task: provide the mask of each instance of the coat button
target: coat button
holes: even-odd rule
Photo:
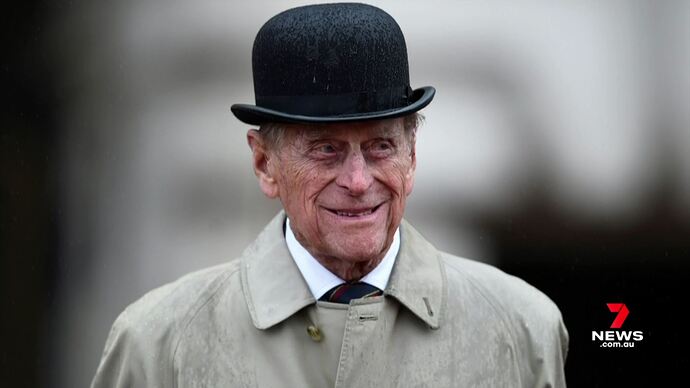
[[[322,336],[321,331],[317,327],[313,325],[309,325],[307,328],[307,332],[313,341],[318,342],[322,341]]]

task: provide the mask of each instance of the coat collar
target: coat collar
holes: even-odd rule
[[[445,310],[447,287],[445,273],[440,261],[439,252],[407,222],[403,220],[400,226],[401,234],[401,246],[387,289],[385,293],[395,298],[433,329],[439,329]]]
[[[254,326],[260,329],[267,329],[281,322],[305,307],[316,302],[298,268],[291,257],[286,244],[283,229],[285,214],[282,210],[267,226],[241,256],[241,278],[243,292]],[[446,282],[444,273],[435,248],[429,243],[407,222],[403,221],[400,226],[401,236],[400,250],[385,294],[395,298],[415,315],[433,329],[439,328],[445,306]]]

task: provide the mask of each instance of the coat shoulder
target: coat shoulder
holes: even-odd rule
[[[508,315],[508,319],[517,319],[524,321],[558,322],[562,319],[560,311],[554,302],[540,290],[523,280],[507,273],[491,265],[441,252],[441,260],[444,265],[449,282],[460,282],[464,287],[468,287],[479,294],[496,309]]]
[[[202,307],[232,281],[232,278],[236,276],[239,283],[239,272],[240,264],[238,259],[233,261],[187,274],[172,282],[150,291],[126,308],[123,314],[127,315],[131,321],[157,321],[157,326],[164,325],[175,327],[186,324],[196,313]]]
[[[174,353],[185,329],[199,312],[217,295],[234,282],[235,276],[239,284],[239,259],[188,274],[170,283],[150,291],[126,308],[115,321],[109,334],[97,373],[92,383],[92,387],[107,386],[135,386],[144,381],[153,386],[168,386],[172,382]]]
[[[517,359],[521,361],[520,375],[524,386],[533,385],[533,381],[550,382],[555,386],[565,386],[563,368],[568,351],[569,337],[560,310],[552,300],[542,292],[518,277],[510,275],[493,266],[441,252],[441,260],[445,269],[449,288],[455,289],[455,293],[449,293],[449,304],[460,303],[459,299],[475,301],[475,308],[490,308],[494,317],[503,324],[513,342],[512,347]],[[468,293],[475,297],[468,298]]]

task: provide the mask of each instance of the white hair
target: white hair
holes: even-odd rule
[[[286,127],[280,123],[269,122],[260,125],[259,132],[262,136],[268,150],[279,150],[283,145],[283,141],[285,137],[285,133]],[[416,139],[416,133],[418,129],[424,122],[424,116],[420,113],[416,112],[414,113],[403,117],[404,121],[404,129],[408,141],[408,145],[412,145]]]

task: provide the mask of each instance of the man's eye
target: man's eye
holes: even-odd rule
[[[375,149],[380,150],[387,150],[391,148],[391,145],[387,142],[380,142],[375,145]]]
[[[319,153],[330,154],[335,153],[336,151],[335,147],[330,144],[323,144],[316,147],[316,151],[321,152]]]
[[[372,151],[377,152],[385,152],[391,150],[393,147],[391,143],[387,141],[381,141],[374,143],[371,148]]]

